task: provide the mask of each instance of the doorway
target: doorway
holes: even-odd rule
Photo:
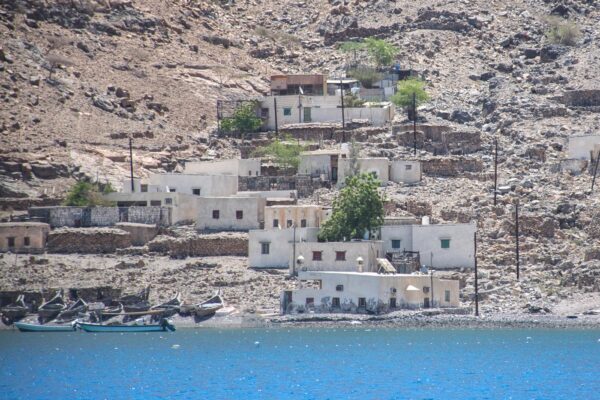
[[[394,297],[392,298],[390,298],[390,300],[389,307],[391,308],[395,308],[397,307],[396,302],[396,298]]]
[[[311,107],[306,107],[303,109],[304,117],[304,122],[312,122]]]
[[[425,297],[424,300],[424,308],[430,308],[430,301],[429,297]]]

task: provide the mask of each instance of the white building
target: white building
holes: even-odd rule
[[[600,135],[579,135],[575,136],[570,136],[568,139],[568,146],[567,157],[570,159],[576,159],[591,160],[592,154],[596,154],[600,149]]]
[[[398,183],[412,184],[420,182],[422,179],[422,175],[421,164],[419,161],[409,160],[393,160],[390,162],[389,179],[390,181]]]
[[[264,225],[266,229],[279,228],[289,228],[294,226],[298,228],[308,228],[306,227],[316,228],[320,227],[322,222],[329,217],[331,210],[325,209],[321,206],[313,205],[280,205],[276,206],[266,206],[265,213]]]
[[[339,160],[347,157],[346,153],[342,152],[338,149],[321,149],[323,150],[308,151],[300,154],[300,160],[298,170],[298,174],[307,175],[314,177],[321,177],[323,181],[329,181],[335,183],[338,181]]]
[[[190,174],[215,175],[250,176],[260,176],[261,172],[261,159],[228,159],[226,160],[205,161],[199,162],[186,162],[184,168],[184,174]]]
[[[360,173],[371,173],[376,179],[380,180],[382,185],[386,185],[390,179],[389,178],[390,161],[386,158],[358,158],[357,160],[358,168]],[[349,158],[339,159],[338,165],[339,169],[338,176],[338,186],[342,186],[344,183],[346,178],[350,173],[350,164],[351,160]]]
[[[261,116],[265,119],[264,127],[271,130],[275,130],[275,102],[277,106],[277,125],[317,122],[326,123],[342,123],[342,116],[341,99],[339,95],[330,96],[326,95],[319,95],[315,96],[298,94],[294,95],[266,96],[261,102]],[[368,103],[363,107],[344,107],[344,120],[348,122],[358,119],[367,119],[375,126],[382,126],[393,120],[395,107],[388,102]]]
[[[213,175],[170,173],[158,173],[150,175],[146,180],[134,179],[134,192],[139,193],[167,192],[174,193],[183,193],[198,196],[225,196],[237,194],[238,189],[238,177],[233,175]],[[123,185],[123,189],[122,193],[132,193],[130,180],[126,180]]]
[[[435,269],[464,268],[474,268],[474,234],[477,228],[475,224],[421,224],[394,224],[392,220],[387,220],[380,229],[380,238],[383,243],[383,250],[384,254],[398,253],[406,251],[419,252],[420,264]]]
[[[259,229],[264,219],[264,211],[266,200],[260,197],[244,197],[233,196],[229,197],[199,197],[197,200],[197,212],[196,228],[201,231],[208,230],[229,231],[246,231],[254,229]]]
[[[400,308],[459,307],[459,280],[443,280],[432,274],[380,274],[372,272],[336,272],[330,271],[308,272],[301,271],[298,278],[302,281],[314,281],[313,287],[303,287],[299,289],[290,291],[283,291],[281,295],[281,314],[307,311],[324,312],[367,312],[376,313],[390,311]]]
[[[130,192],[114,192],[103,195],[103,199],[115,203],[119,207],[129,207],[134,206],[149,207],[167,207],[171,209],[171,223],[175,224],[180,223],[196,221],[197,213],[197,197],[189,194],[181,193],[159,192],[136,192],[132,193]]]
[[[336,271],[355,272],[361,270],[368,272],[375,272],[379,269],[377,259],[383,256],[383,243],[380,241],[351,241],[349,242],[304,242],[296,244],[296,259],[293,259],[293,255],[289,253],[289,258],[290,274],[300,271]],[[302,257],[299,262],[298,257]]]
[[[249,266],[252,268],[289,268],[290,257],[294,258],[295,251],[294,246],[294,240],[296,243],[296,249],[301,242],[316,242],[319,228],[289,228],[286,229],[251,230],[249,233]]]

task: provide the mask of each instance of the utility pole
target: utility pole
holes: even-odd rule
[[[431,308],[435,308],[434,292],[434,288],[433,275],[434,271],[432,270],[430,270],[430,278],[431,296]]]
[[[414,155],[416,155],[417,151],[417,144],[416,123],[417,118],[416,103],[416,92],[413,92],[413,97],[412,106],[413,116],[412,114],[413,120],[413,145]]]
[[[216,111],[217,109],[217,125],[218,123],[217,132],[218,136],[220,136],[221,130],[221,101],[219,100],[217,100]]]
[[[293,263],[292,271],[292,275],[295,275],[296,273],[295,265],[296,263],[296,225],[294,222],[293,227],[293,254],[292,265]]]
[[[474,232],[474,262],[475,284],[475,316],[479,317],[478,286],[478,272],[477,251],[477,232]]]
[[[595,164],[592,182],[591,191],[592,192],[593,192],[596,178],[597,174],[598,167],[600,159],[600,151],[599,151],[596,156]]]
[[[132,193],[135,192],[134,186],[134,182],[133,163],[132,142],[132,137],[129,137],[129,142],[130,162],[130,167],[131,187],[131,191]]]
[[[344,97],[343,84],[343,80],[344,79],[340,78],[340,94],[341,100],[342,120],[342,142],[344,143],[346,142],[345,131],[345,112]]]
[[[495,138],[494,143],[495,148],[494,169],[494,206],[498,205],[497,204],[497,179],[498,159],[498,142],[497,138]]]
[[[277,100],[275,96],[274,97],[273,99],[274,103],[274,111],[275,129],[275,133],[277,140],[279,136],[278,133],[278,124],[277,105]]]
[[[515,225],[516,247],[516,275],[518,281],[520,277],[520,263],[519,250],[520,252],[519,245],[519,201],[517,198],[515,205]]]

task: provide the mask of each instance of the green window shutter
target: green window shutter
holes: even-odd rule
[[[441,239],[441,248],[444,249],[449,249],[450,247],[450,239]]]

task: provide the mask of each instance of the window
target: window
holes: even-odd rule
[[[198,196],[202,195],[201,194],[201,189],[199,188],[193,188],[192,190],[192,194]]]
[[[175,193],[176,192],[176,188],[170,188],[169,187],[168,192]]]
[[[270,243],[266,242],[262,242],[264,243],[261,243],[261,254],[266,255],[270,254]]]
[[[275,228],[279,227],[279,223],[278,219],[273,219],[273,227]]]
[[[342,285],[336,285],[336,291],[342,291],[344,290],[344,286]]]
[[[322,251],[313,251],[312,254],[312,260],[315,261],[322,261]]]
[[[141,184],[141,192],[148,192],[148,185],[146,184]]]
[[[293,221],[291,220],[287,220],[286,224],[288,228],[292,227],[293,223]]]
[[[30,237],[24,237],[24,245],[25,247],[29,247],[30,245]]]
[[[243,211],[241,210],[237,210],[236,213],[236,219],[240,220],[243,219]]]
[[[160,206],[162,205],[160,200],[151,200],[150,202],[150,206]]]
[[[400,240],[395,239],[391,241],[392,247],[394,249],[400,249],[401,247],[401,240]]]
[[[361,308],[366,308],[366,298],[362,297],[360,298],[358,298],[358,307]]]
[[[346,252],[344,251],[336,251],[336,261],[345,261],[346,259]]]
[[[450,239],[441,239],[441,248],[444,249],[449,249],[450,247]]]
[[[430,288],[426,286],[424,286],[423,289],[423,293],[429,293],[429,290]]]
[[[333,297],[332,300],[332,308],[340,308],[340,298],[336,297]]]
[[[396,302],[396,298],[395,297],[391,297],[393,298],[390,298],[390,306],[388,307],[392,308],[396,308],[397,306]]]
[[[168,205],[172,205],[172,198],[165,198],[165,204]]]
[[[252,172],[250,169],[248,172],[248,176],[252,176]]]
[[[284,108],[283,109],[283,115],[286,116],[291,116],[292,112],[291,114],[291,109],[290,107],[286,107]]]
[[[312,306],[314,306],[314,298],[310,297],[307,297],[306,300],[306,305],[307,307]]]
[[[301,219],[301,227],[304,228],[307,226],[307,222],[306,219]]]
[[[405,168],[407,170],[412,170],[412,165],[406,165]]]
[[[450,302],[450,290],[445,290],[445,300],[446,302]]]
[[[269,108],[261,108],[261,118],[268,118],[269,112]]]
[[[9,249],[10,248],[16,247],[15,246],[15,237],[8,237],[7,239]]]
[[[212,213],[212,218],[215,219],[219,219],[220,217],[220,211],[218,210],[213,210]]]

